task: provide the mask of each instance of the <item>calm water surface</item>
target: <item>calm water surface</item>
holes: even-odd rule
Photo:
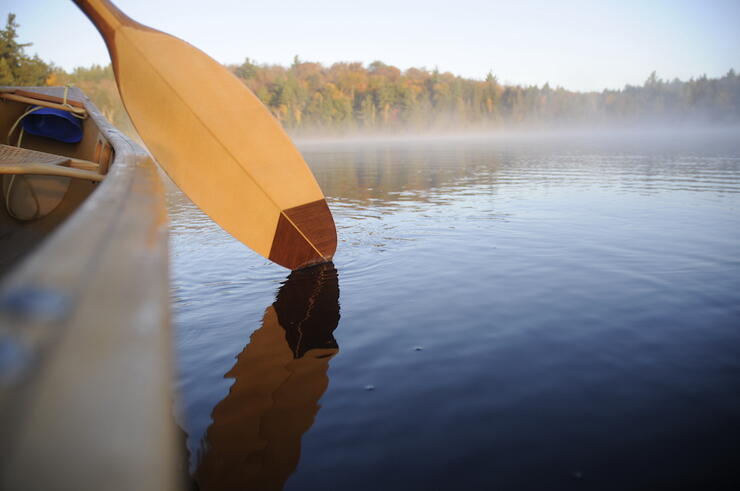
[[[236,242],[174,190],[168,193],[171,222],[173,320],[178,374],[174,384],[181,397],[179,423],[187,435],[191,472],[201,489],[377,490],[544,489],[740,489],[740,134],[435,139],[385,142],[305,142],[299,145],[325,192],[337,224],[340,245],[333,265],[289,274]]]

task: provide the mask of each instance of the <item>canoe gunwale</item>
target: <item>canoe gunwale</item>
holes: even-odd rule
[[[114,128],[80,90],[72,88],[69,95],[82,102],[115,153],[107,175],[77,210],[0,281],[0,344],[18,354],[0,373],[0,427],[4,436],[0,445],[0,488],[58,488],[62,482],[76,489],[171,489],[176,487],[174,466],[177,461],[170,395],[171,349],[169,334],[169,304],[167,222],[162,187],[155,165],[146,151]],[[62,88],[23,88],[56,96]]]

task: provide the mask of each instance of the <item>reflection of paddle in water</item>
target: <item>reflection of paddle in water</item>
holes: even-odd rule
[[[226,490],[239,489],[280,490],[299,462],[301,437],[310,427],[319,408],[318,401],[328,386],[327,370],[330,358],[339,351],[332,334],[339,322],[339,289],[336,269],[329,263],[304,270],[294,271],[280,289],[275,303],[266,310],[261,328],[252,334],[250,342],[238,356],[235,364],[225,377],[236,379],[229,393],[212,411],[213,422],[206,432],[204,454],[195,473],[195,478],[201,490]]]

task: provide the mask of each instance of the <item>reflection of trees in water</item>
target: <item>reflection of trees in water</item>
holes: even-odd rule
[[[495,153],[484,151],[474,145],[459,144],[452,141],[445,144],[418,141],[414,142],[359,142],[355,144],[327,145],[309,145],[301,148],[326,196],[342,200],[381,207],[404,201],[425,202],[433,201],[428,192],[435,189],[444,189],[461,184],[492,184],[495,180],[495,173],[500,157]]]
[[[304,143],[301,149],[329,199],[360,208],[392,208],[405,203],[436,203],[449,201],[451,195],[467,191],[474,186],[486,188],[491,195],[504,187],[518,187],[541,188],[546,185],[561,185],[638,186],[647,190],[685,188],[695,190],[727,191],[726,187],[712,185],[718,177],[733,176],[732,160],[695,155],[696,148],[713,148],[721,155],[732,155],[736,148],[731,142],[736,139],[730,130],[703,133],[659,131],[638,132],[565,132],[561,134],[514,134],[497,137],[480,135],[467,138],[441,137],[436,140],[387,140],[326,143]]]
[[[337,271],[330,263],[291,273],[279,291],[275,303],[266,310],[261,327],[253,333],[248,344],[238,356],[235,364],[225,377],[236,379],[228,394],[212,411],[213,422],[206,432],[204,451],[194,476],[200,490],[230,490],[237,489],[276,490],[282,488],[286,480],[295,470],[299,460],[301,436],[310,428],[319,409],[318,401],[328,386],[327,372],[330,359],[339,351],[333,333],[339,322],[339,295]]]

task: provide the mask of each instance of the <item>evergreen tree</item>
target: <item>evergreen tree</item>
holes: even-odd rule
[[[15,14],[9,12],[5,28],[0,30],[0,85],[45,85],[47,78],[52,74],[52,67],[44,62],[37,56],[29,57],[25,52],[25,48],[31,46],[31,43],[19,43],[17,30],[20,26],[15,21]]]

